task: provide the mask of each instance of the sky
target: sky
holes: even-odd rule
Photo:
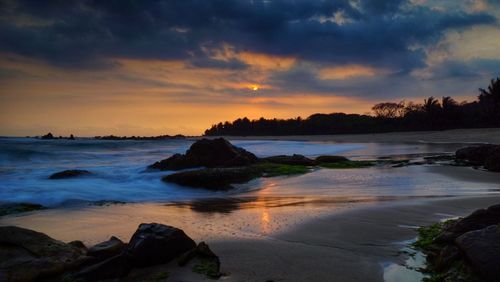
[[[460,101],[476,99],[479,87],[486,87],[491,79],[500,75],[500,0],[350,0],[328,1],[304,0],[287,1],[207,0],[110,0],[106,1],[88,0],[30,1],[0,0],[0,135],[19,136],[44,134],[50,131],[57,135],[91,136],[112,134],[119,135],[201,134],[213,124],[242,117],[255,118],[289,118],[331,112],[369,113],[373,104],[385,101],[422,101],[427,97],[451,96]]]

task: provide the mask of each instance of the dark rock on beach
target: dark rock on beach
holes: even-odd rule
[[[81,249],[75,247],[53,239],[42,233],[22,228],[11,226],[0,227],[0,281],[30,281],[58,275],[66,271],[74,269],[84,261],[85,257]]]
[[[314,166],[316,164],[314,160],[308,158],[302,155],[296,154],[294,154],[290,156],[286,155],[281,155],[268,157],[261,159],[266,162],[279,164],[294,165]]]
[[[233,188],[232,184],[236,184],[245,183],[255,178],[262,176],[262,171],[255,167],[250,166],[248,167],[220,168],[210,168],[188,171],[171,174],[163,177],[163,181],[177,184],[183,186],[187,186],[197,188],[202,188],[215,191],[223,190],[228,190]]]
[[[126,245],[126,244],[116,237],[114,236],[113,236],[108,240],[100,243],[88,249],[87,254],[89,256],[102,260],[112,257],[121,253],[124,249]]]
[[[500,204],[489,207],[485,209],[480,209],[475,211],[471,214],[461,219],[446,225],[443,229],[441,235],[436,238],[436,242],[449,242],[454,240],[458,237],[465,233],[470,231],[477,230],[493,225],[500,224]]]
[[[491,171],[500,172],[500,145],[487,144],[485,145],[471,146],[460,149],[456,151],[455,155],[457,160],[461,160],[466,161],[473,165],[482,166]]]
[[[489,281],[498,281],[500,274],[500,227],[497,225],[492,225],[482,229],[468,232],[462,235],[456,239],[456,244],[464,254],[467,260],[472,266],[475,269],[481,274],[481,276]]]
[[[170,226],[154,223],[142,223],[127,244],[115,237],[87,249],[81,241],[74,241],[67,244],[53,239],[43,233],[12,226],[0,227],[0,281],[14,282],[27,281],[99,281],[109,279],[120,279],[126,276],[136,268],[148,267],[165,264],[176,258],[183,260],[185,264],[194,258],[202,261],[201,273],[213,278],[218,278],[220,274],[220,260],[203,241],[198,245],[180,229]]]
[[[97,281],[107,279],[120,278],[125,276],[131,271],[132,267],[131,260],[128,254],[124,253],[120,253],[103,261],[85,267],[75,274],[68,276],[74,279],[73,280],[83,279],[85,281]]]
[[[158,162],[150,166],[150,168],[164,170],[176,170],[197,167],[224,167],[247,166],[255,163],[259,160],[255,155],[242,148],[237,147],[221,137],[216,139],[202,139],[195,142],[186,152],[186,154],[176,154],[169,158]]]
[[[65,171],[58,172],[53,174],[49,176],[49,179],[61,179],[74,178],[89,175],[92,173],[86,170],[63,170]]]
[[[135,266],[148,266],[167,262],[196,247],[196,243],[180,229],[170,226],[154,223],[146,224],[142,223],[138,228],[128,243],[127,251],[131,256]]]
[[[416,243],[427,256],[427,271],[431,273],[430,281],[456,281],[497,281],[500,276],[500,247],[500,204],[483,209],[477,210],[468,216],[460,219],[421,228],[420,235]]]

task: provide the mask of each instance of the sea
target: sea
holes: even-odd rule
[[[161,177],[174,172],[149,170],[148,166],[175,153],[184,153],[195,140],[191,139],[153,140],[99,140],[83,138],[72,140],[44,140],[33,138],[5,138],[0,138],[0,203],[17,203],[21,202],[36,203],[51,207],[76,204],[83,202],[114,201],[137,203],[144,202],[160,202],[187,201],[195,199],[234,197],[254,195],[273,197],[338,197],[348,200],[359,198],[408,197],[427,197],[498,193],[498,177],[476,168],[439,165],[415,165],[396,168],[388,165],[354,169],[315,169],[304,175],[257,179],[227,192],[216,192],[180,186],[163,182]],[[348,143],[262,140],[229,140],[235,145],[244,148],[260,157],[279,155],[301,154],[310,157],[322,155],[342,155],[355,160],[371,160],[383,158],[420,160],[425,156],[451,154],[464,144],[432,144],[419,142],[409,143]],[[82,169],[90,171],[92,175],[71,179],[50,180],[49,175],[67,169]],[[477,174],[484,174],[483,181],[478,181]]]

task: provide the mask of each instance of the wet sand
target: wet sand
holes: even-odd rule
[[[368,143],[410,143],[417,142],[440,143],[495,143],[500,144],[500,128],[483,128],[479,129],[461,129],[438,131],[399,132],[368,134],[353,134],[331,135],[302,135],[280,136],[227,136],[228,139],[235,140],[283,140],[306,141],[331,142]]]
[[[399,252],[408,241],[416,237],[416,227],[429,224],[442,219],[466,215],[476,209],[500,203],[500,196],[464,197],[445,199],[430,199],[414,201],[389,202],[378,205],[350,210],[309,222],[285,233],[277,234],[264,240],[241,240],[212,242],[212,246],[221,257],[224,269],[232,273],[229,281],[263,281],[270,279],[277,281],[384,281],[384,265],[390,263],[402,263],[408,258]],[[411,281],[411,277],[407,277],[404,281]]]

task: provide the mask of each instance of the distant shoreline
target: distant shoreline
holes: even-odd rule
[[[468,143],[472,144],[476,143],[478,144],[485,143],[500,144],[500,128],[476,128],[472,129],[458,129],[434,131],[416,131],[394,132],[363,134],[345,134],[323,135],[282,135],[272,136],[268,135],[258,136],[233,136],[229,135],[215,136],[186,136],[182,135],[142,136],[75,136],[75,139],[86,140],[115,140],[117,141],[134,140],[157,141],[183,139],[184,140],[197,140],[202,138],[206,138],[210,139],[222,137],[231,140],[265,140],[288,141],[336,142],[343,143],[347,143],[351,142],[358,143],[455,143],[459,143],[463,144]],[[50,140],[52,139],[43,139],[36,136],[0,136],[0,138],[31,138],[43,140]],[[53,140],[68,139],[66,138],[54,138]]]

